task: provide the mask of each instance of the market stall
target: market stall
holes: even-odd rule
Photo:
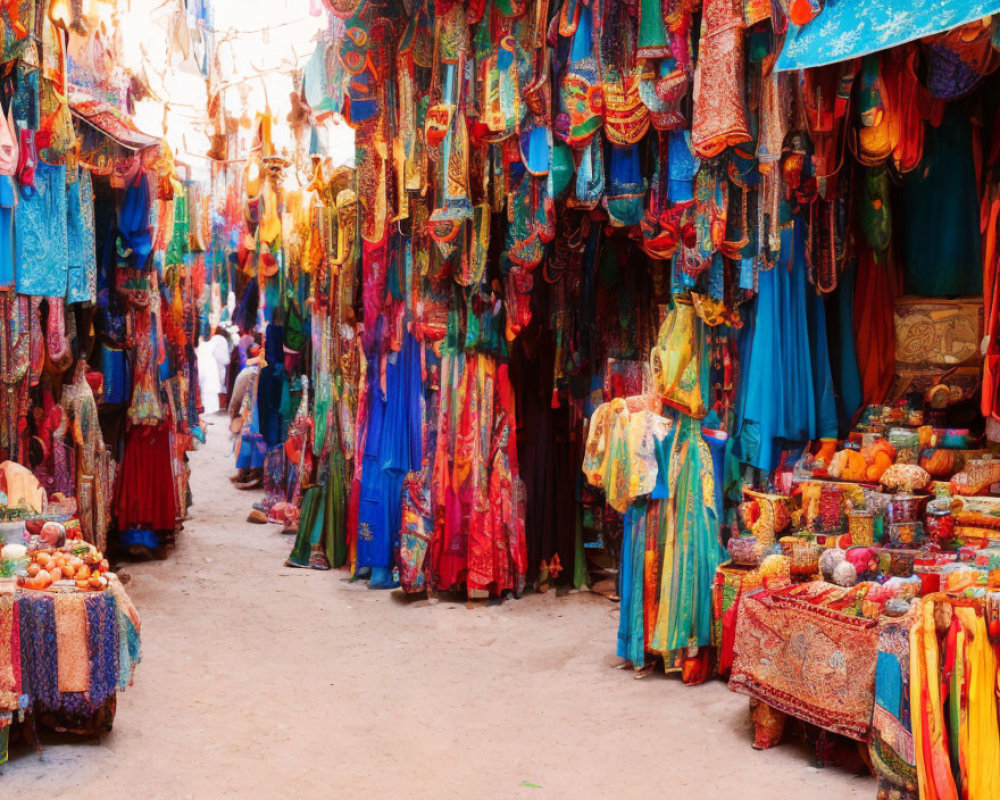
[[[7,539],[21,538],[28,543],[10,542],[0,550],[0,763],[5,762],[11,729],[21,725],[29,742],[38,742],[37,729],[42,727],[62,733],[100,735],[111,730],[115,717],[117,693],[131,685],[135,667],[140,659],[140,618],[119,580],[99,551],[79,538],[66,538],[67,526],[52,520],[33,519],[19,525],[26,533],[18,538],[9,523],[5,526]]]
[[[268,108],[255,117],[246,161],[228,169],[216,274],[239,298],[232,317],[245,338],[240,401],[233,409],[240,485],[266,489],[255,513],[297,534],[289,566],[345,566],[373,587],[511,598],[561,582],[585,587],[609,561],[621,602],[616,653],[641,673],[661,667],[693,685],[722,672],[775,725],[785,713],[863,743],[873,739],[883,635],[921,616],[939,590],[983,600],[991,591],[1000,471],[996,367],[1000,130],[996,4],[739,3],[562,2],[329,3],[330,23],[301,76],[291,123],[313,142],[338,111],[355,133],[355,170],[335,171],[320,152],[278,154]],[[980,623],[964,611],[955,625],[972,632]]]

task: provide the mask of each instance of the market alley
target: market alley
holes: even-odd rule
[[[788,743],[767,752],[751,751],[746,698],[730,693],[720,681],[693,690],[658,674],[640,681],[608,667],[616,661],[607,632],[615,623],[619,606],[594,594],[536,595],[490,607],[404,598],[347,582],[345,571],[318,572],[281,566],[291,542],[275,527],[246,524],[247,497],[230,486],[230,446],[223,418],[213,416],[206,448],[192,454],[194,505],[173,557],[165,561],[129,565],[129,591],[142,615],[143,656],[135,686],[120,696],[113,734],[89,745],[47,736],[44,756],[17,747],[0,773],[4,795],[25,798],[257,798],[393,796],[452,798],[593,797],[722,798],[740,784],[743,798],[843,799],[872,796],[873,782],[835,768],[813,769],[808,749]]]

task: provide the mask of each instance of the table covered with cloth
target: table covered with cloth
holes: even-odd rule
[[[11,583],[0,583],[0,765],[6,761],[10,726],[27,714],[62,732],[97,732],[109,729],[113,718],[116,693],[131,684],[136,664],[140,659],[140,620],[135,608],[119,581],[111,576],[107,590],[96,592],[57,592],[16,589]]]
[[[863,597],[853,589],[846,589],[819,581],[772,590],[760,590],[742,596],[739,606],[734,645],[734,658],[729,684],[731,690],[742,693],[774,710],[836,733],[861,741],[868,741],[872,720],[879,625],[878,619],[864,617]]]

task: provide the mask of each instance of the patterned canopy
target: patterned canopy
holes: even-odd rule
[[[779,72],[808,68],[850,59],[893,47],[930,35],[946,31],[975,20],[1000,12],[1000,0],[878,0],[828,0],[824,9],[814,20],[802,27],[791,25],[776,67]]]

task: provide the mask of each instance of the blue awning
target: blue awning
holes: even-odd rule
[[[850,59],[896,46],[930,35],[953,29],[962,25],[1000,12],[1000,0],[827,0],[826,6],[817,18],[801,28],[791,25],[776,67],[781,72],[820,66]]]

